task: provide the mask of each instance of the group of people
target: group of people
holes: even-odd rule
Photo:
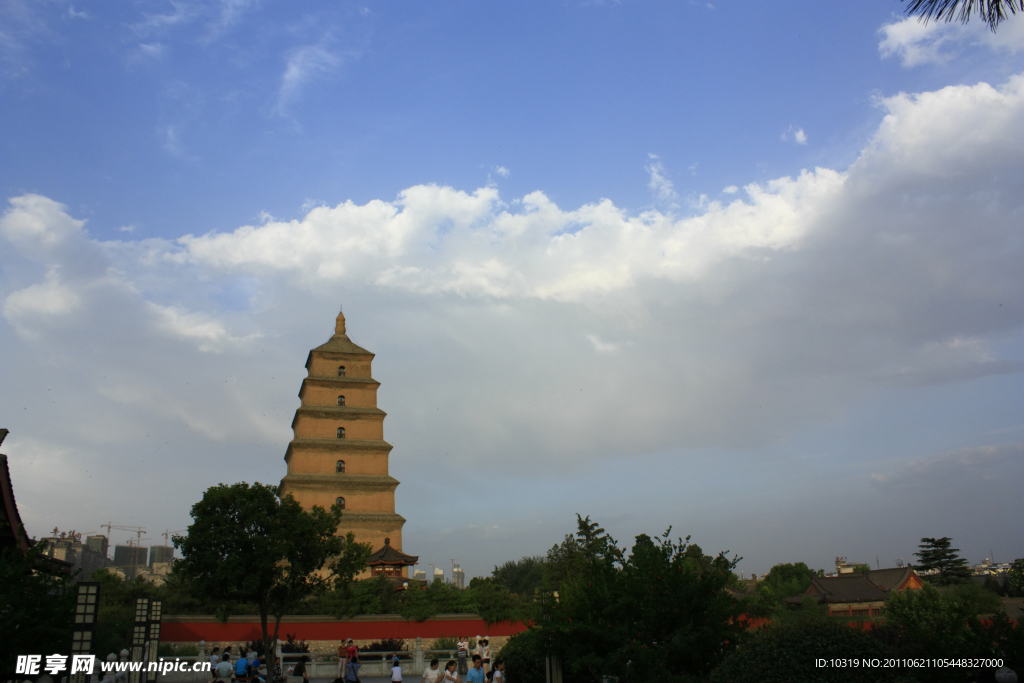
[[[472,665],[464,674],[459,672],[457,668],[459,663],[455,660],[449,660],[443,671],[438,667],[439,659],[432,659],[429,668],[425,669],[422,675],[421,683],[488,683],[506,683],[504,672],[505,664],[503,660],[499,659],[495,661],[493,666],[486,670],[482,657],[476,653],[472,657]],[[393,683],[401,680],[399,671],[399,678],[392,677]]]
[[[253,648],[239,647],[239,657],[232,663],[231,646],[226,646],[222,653],[219,647],[214,647],[210,656],[211,668],[213,675],[213,681],[223,680],[240,681],[248,681],[252,683],[267,683],[267,669],[263,668],[266,663],[260,661],[258,654]],[[279,674],[274,677],[275,681],[282,680]]]

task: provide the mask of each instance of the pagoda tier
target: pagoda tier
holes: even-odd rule
[[[327,343],[312,350],[306,361],[307,374],[299,392],[300,404],[292,423],[294,437],[286,451],[287,474],[281,482],[282,494],[291,494],[306,510],[317,505],[327,508],[337,503],[344,509],[338,535],[353,531],[357,541],[371,544],[374,549],[391,544],[400,552],[404,518],[395,513],[395,491],[399,482],[389,475],[389,456],[392,446],[383,440],[383,423],[386,413],[377,407],[378,382],[372,378],[371,365],[374,354],[354,344],[347,336],[344,314],[338,314],[335,333]]]

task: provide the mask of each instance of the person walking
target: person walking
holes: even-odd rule
[[[492,679],[492,683],[507,683],[504,674],[505,664],[502,659],[496,659],[494,665]]]
[[[443,683],[461,683],[460,676],[456,670],[457,664],[455,660],[448,660],[443,676]]]
[[[220,648],[215,646],[212,651],[211,655],[209,659],[211,665],[212,679],[214,681],[218,678],[217,667],[220,662],[220,654],[219,656]]]
[[[473,655],[472,661],[474,665],[469,670],[466,676],[466,683],[485,683],[485,674],[483,670],[482,661],[481,657],[478,655]]]
[[[439,667],[439,661],[437,658],[433,658],[428,667],[424,669],[421,679],[421,683],[437,683],[442,674],[442,670]]]
[[[400,662],[396,656],[392,661],[393,665],[391,671],[391,679],[392,683],[402,683],[402,672]]]

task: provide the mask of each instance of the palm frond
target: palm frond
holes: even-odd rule
[[[952,21],[955,17],[962,23],[967,23],[973,15],[977,15],[994,33],[999,23],[1020,11],[1024,14],[1024,0],[910,0],[905,13],[910,16],[917,16],[926,24],[930,19]]]

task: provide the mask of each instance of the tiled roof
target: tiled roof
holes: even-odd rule
[[[870,580],[864,573],[856,572],[836,577],[814,577],[808,591],[809,595],[820,594],[825,595],[825,601],[830,603],[867,602],[885,601],[887,593]]]
[[[367,561],[367,566],[386,565],[415,565],[418,561],[418,556],[414,556],[408,555],[394,548],[390,544],[390,538],[385,538],[384,546],[372,554]]]
[[[7,456],[0,454],[0,548],[17,547],[24,553],[30,546],[15,500],[8,464]],[[0,445],[8,433],[8,429],[0,429]]]
[[[896,589],[904,583],[914,570],[908,567],[896,567],[883,570],[872,570],[868,572],[868,578],[876,585],[884,590],[889,591]]]

